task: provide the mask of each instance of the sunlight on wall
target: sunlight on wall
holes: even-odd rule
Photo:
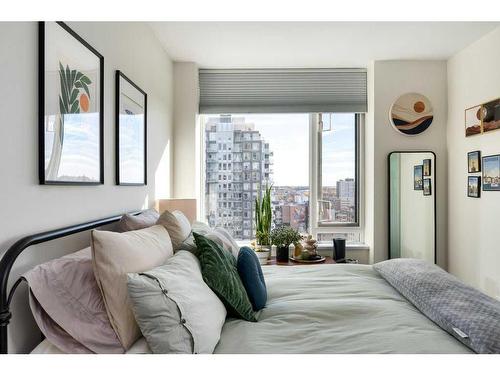
[[[144,201],[142,205],[141,209],[148,209],[149,207],[149,194],[146,194]]]
[[[170,147],[170,140],[168,140],[158,164],[155,173],[155,193],[154,200],[168,198],[170,197],[171,191],[169,181],[169,177],[171,173],[170,154],[171,156]]]

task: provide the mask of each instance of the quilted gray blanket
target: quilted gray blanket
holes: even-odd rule
[[[500,302],[465,284],[439,267],[421,260],[413,259],[394,259],[374,264],[374,269],[378,271],[382,277],[424,314],[438,325],[477,353],[500,353]]]

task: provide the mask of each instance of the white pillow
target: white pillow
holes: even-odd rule
[[[153,353],[212,353],[220,338],[221,331],[226,317],[226,309],[214,292],[203,281],[199,262],[195,255],[187,251],[180,250],[163,265],[146,272],[128,274],[128,286],[129,294],[136,320],[147,342]]]
[[[176,251],[180,249],[182,244],[189,236],[191,232],[191,226],[188,219],[186,217],[181,211],[176,210],[172,212],[165,211],[161,214],[156,223],[158,225],[162,225],[168,232],[170,236],[172,242],[173,248]]]

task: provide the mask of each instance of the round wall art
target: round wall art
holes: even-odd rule
[[[428,98],[423,95],[416,93],[408,93],[399,97],[393,104],[390,110],[390,120],[394,128],[405,135],[418,135],[427,129],[431,124],[433,120],[433,108]]]

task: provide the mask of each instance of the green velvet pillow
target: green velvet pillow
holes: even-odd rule
[[[220,247],[217,243],[197,233],[193,232],[196,245],[198,250],[196,254],[200,262],[203,280],[217,295],[226,307],[228,314],[245,320],[255,322],[256,320],[254,312],[246,291],[238,273],[234,256]]]

